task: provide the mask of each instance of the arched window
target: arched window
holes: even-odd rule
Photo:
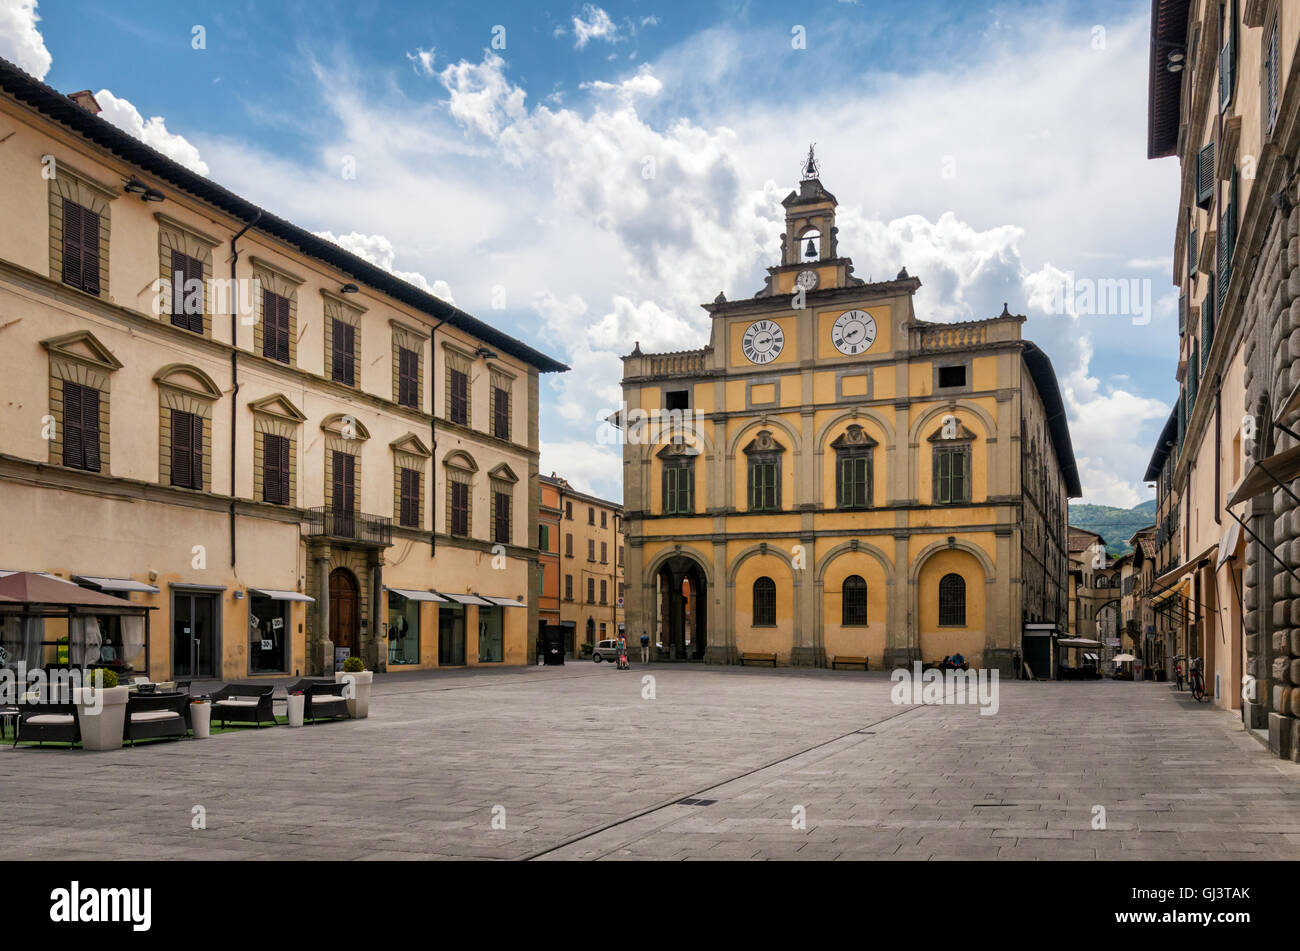
[[[939,584],[939,617],[938,622],[940,626],[966,626],[966,597],[965,582],[962,576],[954,573],[944,575]]]
[[[864,579],[858,575],[852,575],[844,580],[842,591],[842,624],[847,626],[852,625],[864,625],[868,624],[867,603],[867,585]]]
[[[757,579],[753,586],[753,626],[774,626],[776,622],[776,587],[774,581],[770,578],[765,576]]]

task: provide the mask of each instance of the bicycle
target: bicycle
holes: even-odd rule
[[[1201,660],[1197,658],[1190,663],[1189,678],[1190,688],[1195,701],[1203,703],[1207,698],[1204,681],[1201,671]]]

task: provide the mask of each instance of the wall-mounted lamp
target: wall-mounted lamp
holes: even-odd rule
[[[243,600],[245,596],[244,590],[239,589],[234,592],[234,600]]]
[[[142,194],[142,200],[146,202],[161,202],[165,201],[165,197],[163,193],[153,188],[147,188]]]
[[[346,283],[340,288],[340,292],[344,294],[354,294],[359,292],[359,287],[354,283]]]
[[[136,178],[132,177],[126,181],[123,187],[124,191],[131,194],[143,194],[148,191],[148,187],[143,182]]]
[[[498,357],[498,354],[490,348],[481,346],[476,349],[475,356],[486,359],[494,359]]]

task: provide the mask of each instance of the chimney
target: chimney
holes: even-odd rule
[[[74,93],[68,94],[68,98],[72,100],[84,109],[93,115],[98,115],[102,110],[91,91],[89,90],[84,90]]]

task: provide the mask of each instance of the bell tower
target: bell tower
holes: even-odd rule
[[[806,292],[834,289],[863,284],[861,280],[852,277],[853,266],[850,260],[839,256],[835,223],[836,197],[824,188],[820,180],[821,167],[815,153],[815,145],[810,145],[807,155],[801,164],[801,180],[797,191],[793,191],[781,202],[786,210],[785,230],[781,239],[781,260],[779,265],[768,268],[769,276],[758,297],[791,294],[800,286]]]

